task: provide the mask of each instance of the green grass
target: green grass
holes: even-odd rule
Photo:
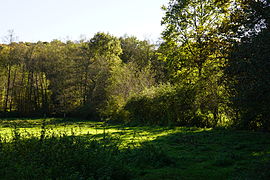
[[[12,119],[0,120],[0,131],[1,135],[0,152],[0,179],[45,179],[156,179],[270,179],[270,134],[268,133],[241,131],[221,129],[208,129],[188,127],[174,127],[176,128],[141,126],[134,127],[118,125],[107,125],[100,122],[93,122],[76,120],[46,119],[46,121],[39,119],[24,119],[20,120]]]

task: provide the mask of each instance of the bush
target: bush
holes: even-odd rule
[[[195,91],[193,88],[189,87],[173,86],[169,84],[165,84],[145,90],[142,94],[138,95],[138,94],[129,99],[124,108],[123,111],[128,111],[130,116],[131,120],[136,122],[145,124],[168,125],[196,125],[201,126],[200,118],[196,115],[196,107],[194,106],[195,98]]]

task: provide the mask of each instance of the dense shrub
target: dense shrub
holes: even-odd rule
[[[163,84],[156,87],[153,87],[145,90],[139,94],[135,94],[130,98],[127,101],[122,110],[112,116],[115,119],[120,119],[137,124],[171,125],[184,126],[213,127],[225,123],[220,119],[225,117],[224,110],[226,109],[220,105],[225,105],[217,101],[221,101],[221,99],[216,100],[217,98],[210,93],[206,92],[202,92],[201,87],[197,85],[186,85],[182,86],[178,85]],[[214,99],[216,101],[213,103]]]
[[[194,89],[185,87],[185,88],[177,86],[172,86],[169,84],[167,85],[161,85],[157,87],[151,88],[146,90],[139,95],[138,94],[129,99],[124,108],[124,111],[128,111],[130,119],[138,123],[150,124],[167,125],[199,125],[198,117],[196,115],[196,109],[194,105],[194,101],[195,95]]]
[[[152,87],[156,83],[153,77],[153,73],[150,65],[143,68],[140,68],[137,64],[133,63],[129,63],[127,64],[122,64],[121,68],[115,68],[112,75],[109,79],[109,84],[106,90],[106,96],[107,100],[105,105],[99,109],[100,116],[104,119],[110,118],[109,119],[114,121],[118,121],[123,118],[127,114],[121,111],[125,105],[127,101],[133,94],[137,94],[143,91],[144,89]]]

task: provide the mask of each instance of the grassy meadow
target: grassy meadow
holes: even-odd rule
[[[0,179],[148,179],[243,179],[270,179],[270,134],[266,133],[234,130],[187,127],[177,127],[129,126],[105,124],[101,122],[95,122],[72,119],[65,120],[61,119],[47,118],[49,119],[0,119]]]

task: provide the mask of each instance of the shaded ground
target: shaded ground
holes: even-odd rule
[[[40,136],[43,126],[45,125],[47,136],[64,133],[76,137],[80,137],[84,139],[96,139],[101,142],[105,139],[113,138],[117,140],[116,146],[117,152],[110,156],[116,156],[114,160],[122,165],[129,174],[124,178],[133,179],[217,179],[270,179],[270,134],[266,133],[242,131],[218,129],[214,130],[208,129],[181,127],[174,128],[162,127],[150,127],[146,126],[138,127],[130,127],[118,125],[105,125],[101,123],[84,121],[53,119],[48,119],[42,122],[40,119],[28,120],[9,120],[0,120],[0,130],[1,136],[9,136],[12,140],[12,133],[14,137],[14,127],[27,137],[27,132],[36,133],[36,136]],[[84,149],[85,144],[83,142],[79,149]],[[118,178],[114,176],[107,176],[114,180]],[[77,161],[75,156],[74,161]]]
[[[160,169],[154,169],[146,171],[142,179],[222,179],[270,179],[270,134],[240,131],[220,130],[208,130],[210,131],[194,132],[190,131],[174,133],[167,136],[160,137],[153,141],[153,142],[158,144],[166,150],[167,154],[175,160],[175,165]]]

